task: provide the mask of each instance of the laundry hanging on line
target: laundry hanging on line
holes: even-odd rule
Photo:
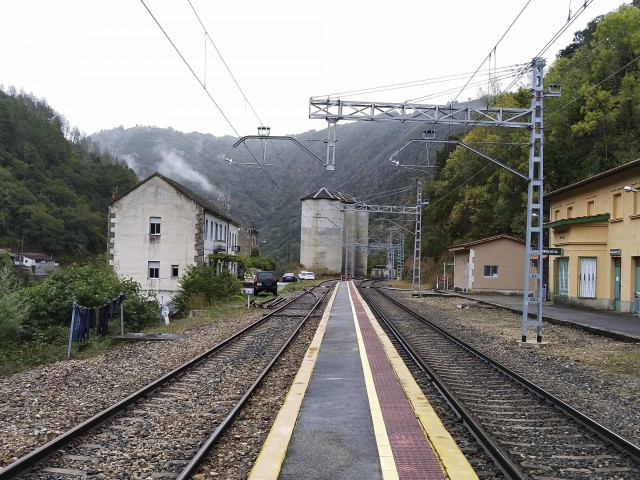
[[[87,307],[79,306],[74,304],[72,310],[72,324],[71,341],[76,342],[89,341],[90,330],[95,328],[99,335],[104,336],[108,334],[108,321],[112,319],[117,309],[124,300],[124,295],[122,294],[112,300],[107,304],[97,307]]]

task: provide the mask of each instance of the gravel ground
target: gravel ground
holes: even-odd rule
[[[471,345],[496,359],[635,443],[640,443],[640,369],[632,367],[640,356],[640,345],[620,342],[562,326],[544,324],[544,335],[551,344],[541,348],[519,348],[516,342],[520,338],[521,317],[505,310],[488,308],[458,309],[459,299],[437,297],[417,299],[403,293],[396,293],[403,301],[424,314],[438,318],[438,322]],[[25,453],[136,390],[214,345],[260,317],[264,312],[254,311],[243,317],[203,324],[187,330],[185,340],[170,342],[146,342],[113,346],[104,356],[88,360],[72,360],[32,369],[0,380],[0,467]],[[268,432],[315,330],[318,318],[304,329],[299,339],[278,363],[261,388],[212,452],[209,461],[194,478],[199,479],[246,478]]]
[[[173,341],[140,342],[132,344],[119,344],[111,347],[104,355],[86,360],[69,360],[35,368],[0,379],[0,467],[5,466],[34,448],[43,444],[84,420],[89,418],[113,403],[131,394],[152,381],[205,351],[261,317],[265,311],[252,311],[244,316],[232,319],[222,319],[198,325],[186,331],[184,340]]]
[[[521,335],[521,316],[499,308],[480,308],[458,309],[462,300],[457,298],[437,297],[412,298],[411,293],[392,293],[408,305],[478,350],[498,361],[634,443],[640,444],[640,369],[638,363],[640,356],[640,344],[621,342],[568,327],[543,323],[544,337],[549,344],[540,348],[520,347],[516,344]]]

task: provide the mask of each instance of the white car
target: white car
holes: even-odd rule
[[[298,275],[299,279],[302,280],[315,280],[315,275],[313,272],[305,271],[301,271]]]

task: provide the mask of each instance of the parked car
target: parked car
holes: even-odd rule
[[[256,273],[254,277],[254,295],[257,295],[262,292],[269,292],[273,294],[273,295],[277,295],[277,277],[275,271],[261,271]]]
[[[315,275],[313,272],[307,271],[301,271],[298,276],[300,280],[315,280]]]
[[[297,280],[297,279],[294,273],[284,273],[282,277],[282,282],[296,282]]]

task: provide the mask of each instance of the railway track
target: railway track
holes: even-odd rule
[[[607,429],[535,385],[450,335],[376,288],[361,288],[362,294],[416,364],[428,375],[454,411],[489,455],[507,479],[640,479],[640,448]]]
[[[329,290],[327,282],[311,290],[306,290],[284,305],[208,351],[51,441],[0,470],[0,480],[13,478],[48,479],[78,477],[82,478],[127,479],[158,478],[188,478],[238,413],[253,391],[322,300]]]

